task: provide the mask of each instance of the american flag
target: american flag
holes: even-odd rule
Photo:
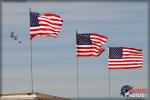
[[[76,35],[77,45],[77,56],[98,56],[106,49],[101,48],[102,45],[106,43],[107,39],[108,38],[104,36],[99,34],[92,33],[88,34],[89,33],[85,33],[83,34],[78,34]]]
[[[109,48],[109,52],[108,67],[110,69],[124,69],[137,68],[141,68],[143,65],[143,56],[142,49],[133,48],[125,47],[111,47]]]
[[[63,21],[59,15],[53,14],[46,14],[48,13],[42,14],[40,15],[39,13],[35,12],[30,12],[30,39],[31,39],[37,36],[41,36],[52,37],[57,37],[61,30],[61,28]]]

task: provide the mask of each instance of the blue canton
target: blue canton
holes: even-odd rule
[[[38,17],[40,14],[39,13],[31,12],[30,13],[30,27],[32,27],[39,26]]]
[[[109,59],[122,59],[122,51],[123,47],[109,47]]]
[[[92,43],[90,39],[90,34],[77,34],[76,38],[77,40],[77,45],[92,45]]]

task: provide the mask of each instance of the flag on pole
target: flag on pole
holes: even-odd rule
[[[143,56],[142,49],[133,48],[125,47],[109,47],[109,52],[108,67],[110,69],[124,69],[137,68],[141,68],[143,65]]]
[[[104,36],[99,34],[91,33],[87,34],[89,33],[86,33],[82,34],[77,34],[76,37],[77,42],[76,40],[77,46],[77,56],[98,56],[106,49],[101,48],[101,46],[105,44],[107,40],[107,37]]]
[[[35,12],[30,12],[30,39],[31,39],[37,36],[53,37],[57,37],[61,30],[61,28],[63,21],[59,15],[53,14],[47,14],[49,13],[42,14],[40,15],[39,13]]]

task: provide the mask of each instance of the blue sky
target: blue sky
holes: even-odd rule
[[[111,71],[111,97],[120,97],[120,90],[122,86],[127,84],[132,86],[136,88],[147,88],[148,82],[148,41],[148,3],[144,2],[44,2],[17,3],[3,3],[2,6],[2,37],[3,35],[2,41],[3,81],[3,92],[6,93],[31,92],[30,71],[30,52],[29,29],[29,7],[32,11],[36,11],[40,13],[46,13],[44,12],[55,13],[61,15],[63,20],[64,20],[61,33],[57,39],[52,38],[40,37],[33,39],[33,65],[34,87],[34,91],[43,93],[71,98],[72,97],[76,97],[76,45],[75,31],[77,28],[79,33],[89,32],[94,32],[100,34],[106,35],[109,39],[107,44],[103,47],[107,49],[109,45],[110,46],[125,46],[139,48],[143,49],[144,57],[144,67],[140,69],[124,70],[115,70]],[[103,54],[98,57],[91,57],[79,58],[79,79],[80,97],[108,97],[108,72],[107,65],[108,53],[108,49]],[[14,31],[19,38],[23,42],[19,44],[8,37],[11,31]]]

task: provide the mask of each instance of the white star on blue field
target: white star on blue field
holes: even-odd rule
[[[26,3],[4,2],[2,4],[2,48],[2,78],[3,76],[2,85],[3,93],[18,93],[31,92],[30,65],[30,48],[29,31],[30,19],[29,12],[29,8],[31,8],[31,11],[40,13],[53,13],[58,14],[62,17],[63,21],[62,30],[57,38],[37,37],[32,40],[33,58],[33,71],[34,91],[37,92],[69,98],[76,98],[77,95],[76,90],[76,69],[77,65],[76,50],[76,28],[79,33],[88,33],[93,32],[107,36],[108,40],[104,47],[107,50],[97,57],[81,57],[78,59],[79,71],[79,83],[80,97],[87,97],[103,98],[108,97],[108,70],[107,66],[108,54],[108,47],[122,47],[124,46],[136,48],[142,48],[144,56],[144,61],[143,68],[139,69],[119,70],[113,70],[110,72],[111,84],[111,97],[121,97],[120,92],[121,87],[125,85],[129,85],[136,88],[148,88],[148,3],[144,2],[44,2],[30,2]],[[13,40],[9,36],[12,31],[16,34],[21,41],[20,45],[19,43]]]

